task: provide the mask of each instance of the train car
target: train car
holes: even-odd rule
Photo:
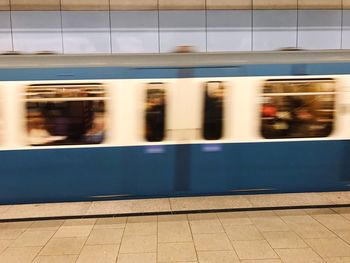
[[[199,195],[327,191],[348,191],[350,183],[350,51],[289,51],[284,52],[156,54],[120,55],[9,55],[0,57],[0,204],[119,199]]]

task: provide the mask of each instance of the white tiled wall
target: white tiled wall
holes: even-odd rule
[[[112,11],[111,14],[112,40],[112,49],[114,53],[154,53],[159,52],[159,42],[158,19],[158,11]]]
[[[341,49],[341,10],[299,10],[298,29],[298,46],[302,48],[309,49]]]
[[[2,52],[11,51],[12,49],[11,28],[10,23],[10,12],[6,11],[0,11],[0,52]]]
[[[286,47],[296,47],[297,43],[297,10],[254,10],[253,13],[253,50],[274,50]]]
[[[183,45],[190,46],[194,46],[196,51],[201,52],[206,52],[206,24],[205,11],[198,11],[160,11],[159,14],[160,45],[160,52],[170,52],[175,50],[176,46]]]
[[[350,10],[246,10],[161,10],[125,11],[6,11],[0,11],[0,52],[12,50],[26,52],[50,51],[68,53],[119,53],[170,52],[180,45],[193,45],[198,52],[268,50],[274,50],[286,47],[298,47],[308,49],[329,49],[350,48]]]
[[[60,12],[56,11],[47,11],[43,12],[39,11],[33,11],[29,12],[25,11],[11,11],[13,38],[13,48],[15,51],[26,52],[34,52],[43,51],[62,52],[62,42],[61,23]]]
[[[222,51],[247,51],[251,50],[252,30],[252,10],[219,10],[217,11],[207,11],[207,43],[209,52]]]
[[[104,11],[62,11],[62,22],[64,50],[65,53],[111,53],[110,28],[109,13]]]

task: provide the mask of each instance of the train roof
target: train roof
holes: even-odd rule
[[[213,53],[177,53],[155,54],[113,54],[69,55],[55,55],[41,54],[35,55],[31,54],[17,55],[0,55],[0,68],[43,68],[84,67],[195,67],[226,66],[252,64],[299,64],[322,63],[350,63],[350,50],[328,50],[326,51],[284,51],[262,52],[229,52],[221,53],[217,52]]]

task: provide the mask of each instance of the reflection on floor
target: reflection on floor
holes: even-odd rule
[[[350,208],[327,208],[323,209],[301,209],[237,212],[210,213],[150,216],[116,217],[107,218],[34,221],[22,222],[0,223],[0,262],[12,263],[17,262],[24,263],[29,262],[40,263],[47,262],[110,263],[187,262],[197,262],[204,263],[215,262],[219,263],[232,262],[253,263],[260,262],[264,263],[291,262],[328,262],[333,263],[350,262]]]

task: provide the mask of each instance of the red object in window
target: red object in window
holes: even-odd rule
[[[263,117],[275,117],[277,112],[277,111],[276,107],[275,107],[271,105],[263,105],[262,112]]]

